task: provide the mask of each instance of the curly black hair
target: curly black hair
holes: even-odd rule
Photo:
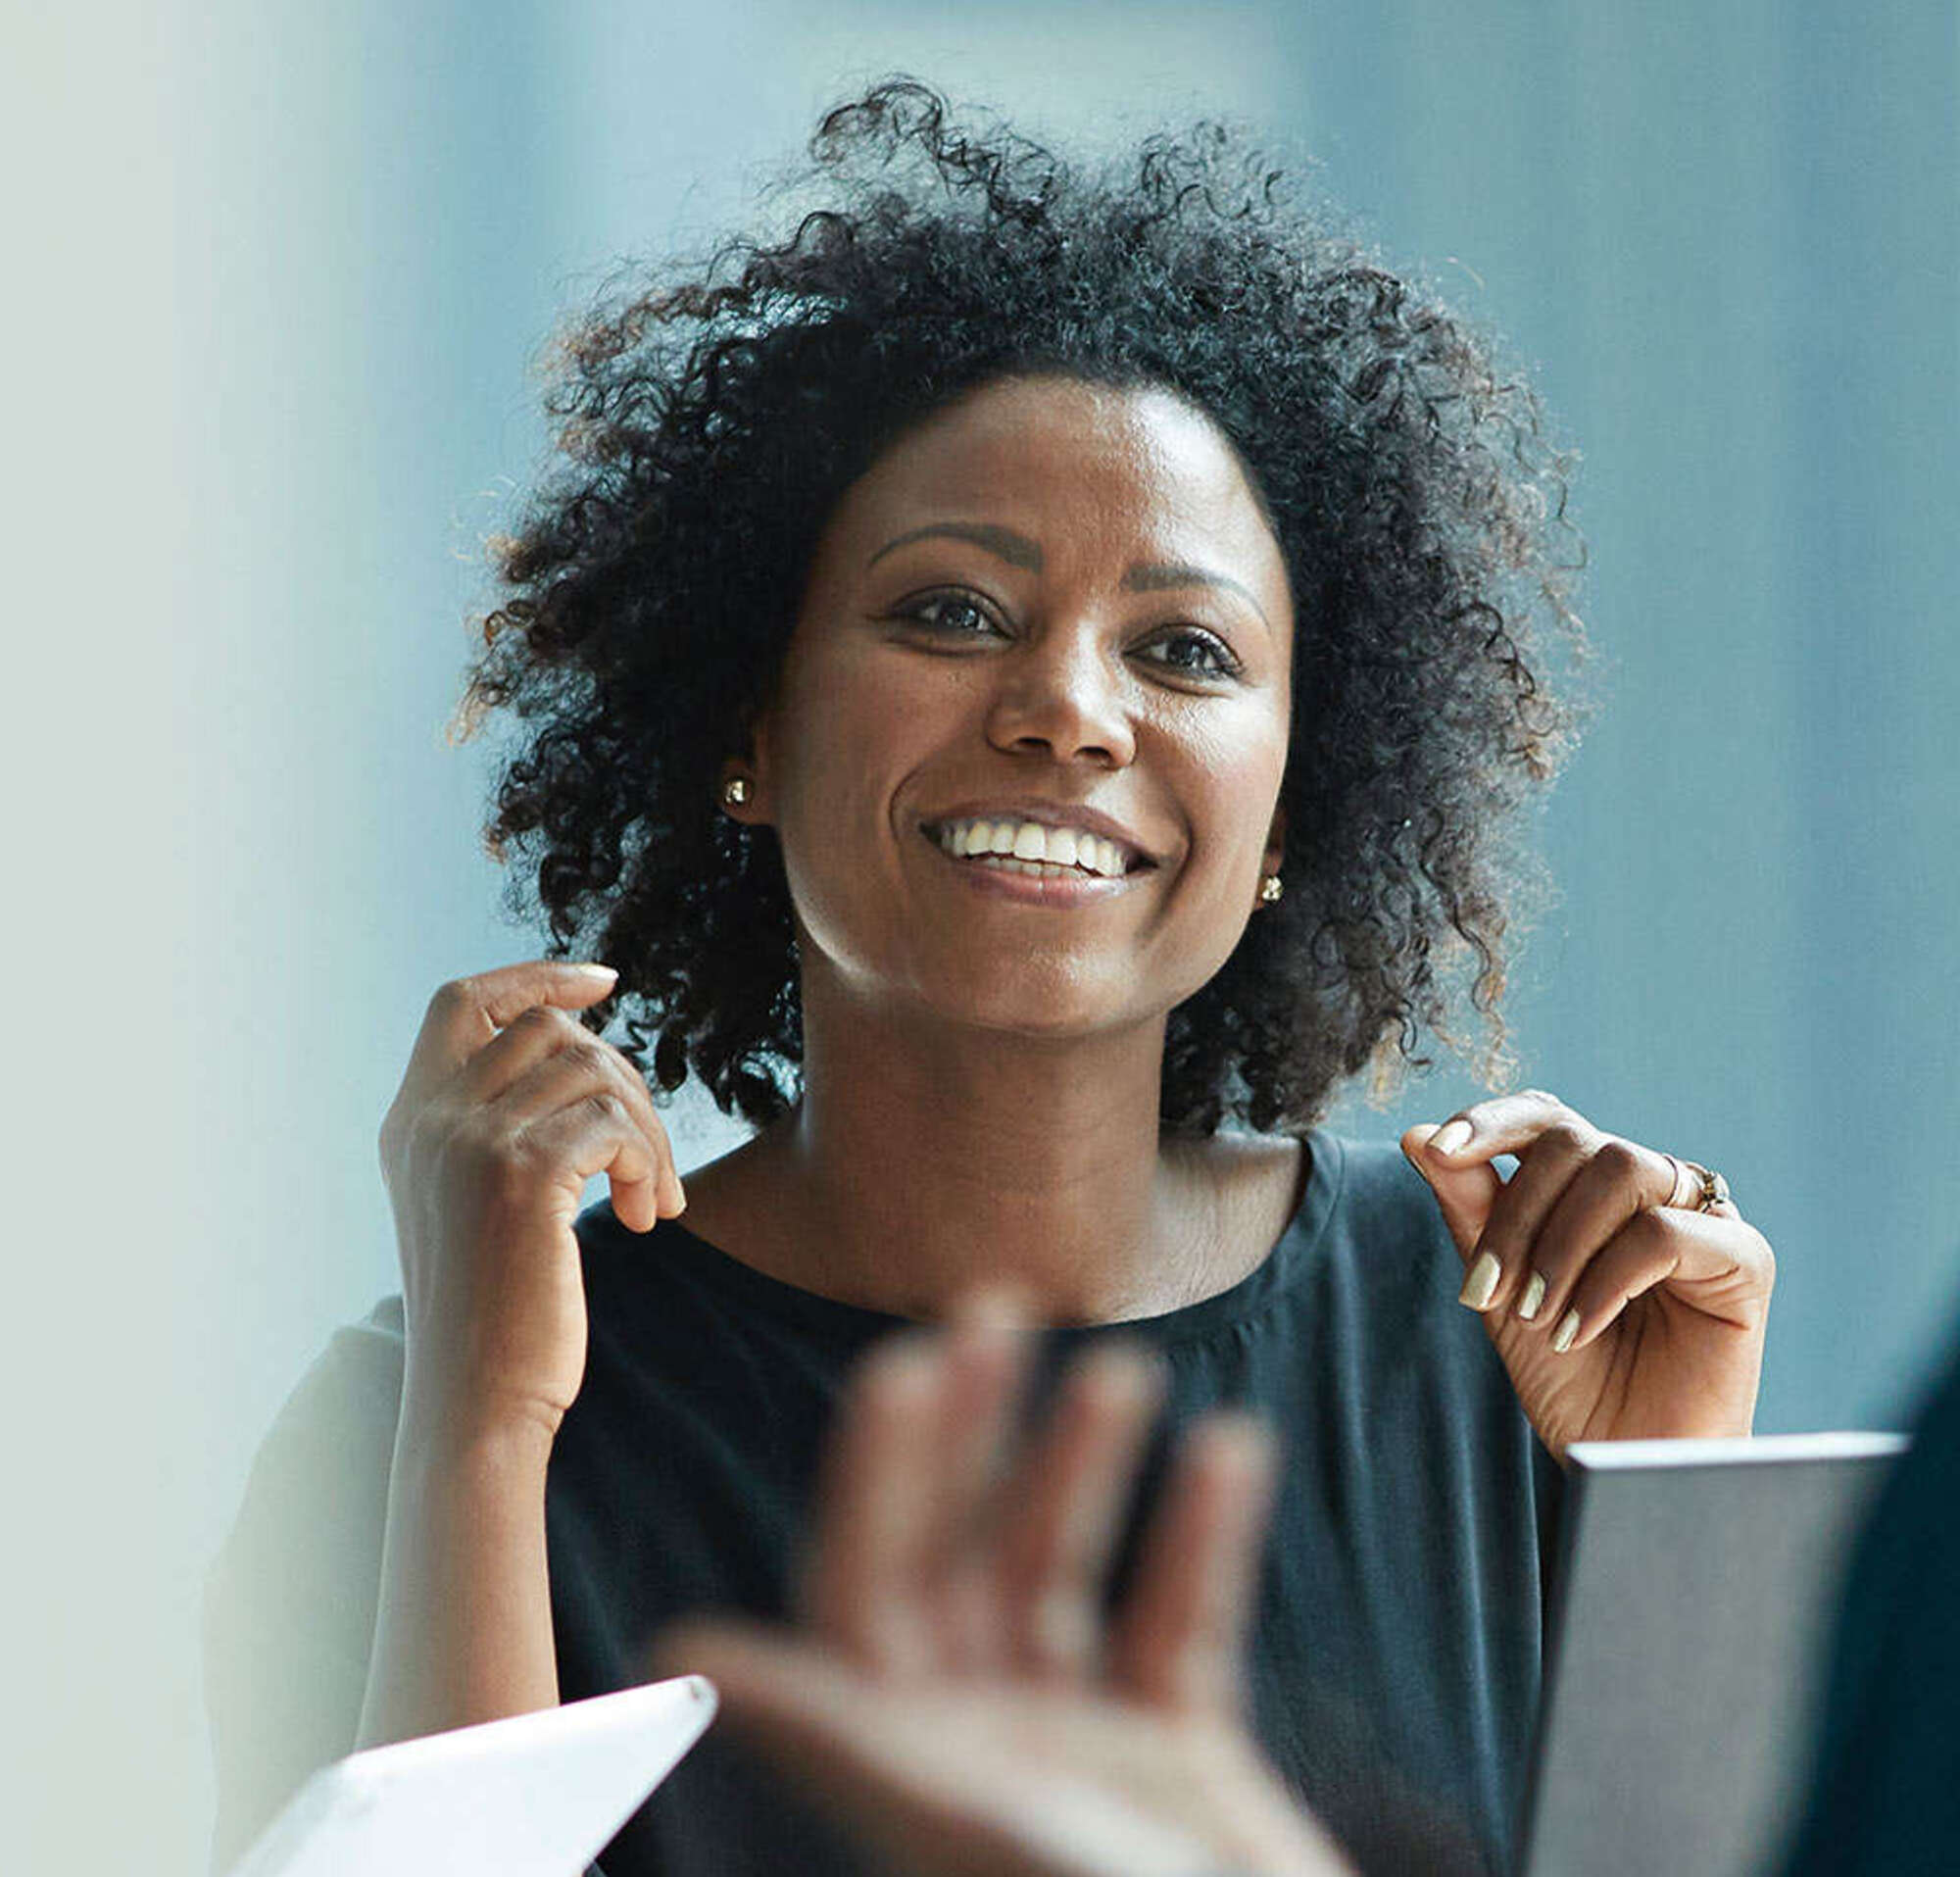
[[[1263,1132],[1310,1125],[1340,1083],[1373,1061],[1381,1094],[1430,1032],[1455,1047],[1448,1014],[1462,989],[1484,1019],[1486,1081],[1503,1078],[1506,942],[1544,879],[1516,826],[1571,743],[1579,711],[1547,681],[1551,659],[1585,651],[1568,591],[1584,556],[1565,518],[1571,457],[1548,442],[1539,401],[1435,295],[1396,276],[1239,132],[1207,122],[1092,173],[991,121],[960,123],[932,88],[899,76],[828,113],[811,142],[816,206],[777,242],[744,238],[611,295],[561,334],[548,400],[564,459],[495,552],[506,597],[487,617],[462,712],[466,727],[506,709],[525,725],[499,782],[486,837],[498,858],[525,857],[513,906],[547,917],[555,953],[580,948],[616,965],[630,1056],[663,1092],[698,1074],[720,1107],[760,1126],[796,1099],[803,1049],[797,944],[779,847],[719,812],[716,779],[776,678],[819,533],[845,490],[906,427],[992,378],[1040,372],[1171,390],[1207,414],[1238,450],[1272,519],[1296,599],[1295,721],[1284,778],[1286,898],[1255,917],[1218,974],[1169,1014],[1160,1112],[1165,1131],[1205,1136],[1233,1116]]]

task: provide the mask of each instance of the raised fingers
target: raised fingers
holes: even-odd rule
[[[614,1046],[595,1036],[562,1010],[531,1007],[458,1071],[454,1097],[465,1105],[499,1103],[514,1125],[522,1128],[579,1100],[615,1104],[644,1136],[656,1172],[643,1191],[625,1192],[616,1173],[612,1181],[613,1204],[623,1222],[636,1229],[649,1229],[660,1214],[675,1215],[686,1206],[668,1138],[643,1077]]]
[[[1673,1166],[1665,1157],[1622,1139],[1601,1140],[1548,1203],[1526,1213],[1491,1246],[1505,1262],[1505,1280],[1492,1308],[1511,1308],[1517,1316],[1547,1328],[1555,1351],[1571,1347],[1575,1325],[1567,1319],[1571,1294],[1581,1275],[1602,1260],[1624,1227],[1666,1199],[1674,1184]],[[1642,1290],[1667,1272],[1663,1268],[1638,1286]],[[1665,1247],[1668,1229],[1663,1225],[1653,1242]],[[1624,1254],[1611,1260],[1617,1280]],[[1653,1235],[1643,1230],[1635,1239],[1645,1244]],[[1522,1164],[1513,1186],[1527,1177]]]
[[[505,1156],[514,1171],[544,1170],[578,1183],[567,1189],[575,1202],[585,1180],[602,1173],[608,1178],[616,1214],[630,1230],[650,1231],[663,1210],[678,1211],[677,1183],[663,1130],[647,1120],[616,1073],[568,1052],[540,1063],[514,1085],[491,1125],[509,1144]]]
[[[846,1394],[827,1458],[806,1601],[813,1626],[864,1665],[892,1677],[972,1671],[1001,1658],[1004,1642],[989,1550],[1002,1457],[1028,1339],[1006,1298],[968,1301],[940,1334],[906,1333],[874,1351]]]
[[[1158,1363],[1140,1350],[1108,1343],[1078,1360],[1061,1380],[1045,1425],[1010,1464],[1004,1459],[1029,1338],[995,1306],[963,1316],[945,1334],[906,1332],[873,1352],[847,1392],[826,1460],[805,1597],[806,1615],[817,1632],[862,1666],[890,1680],[1003,1674],[1050,1683],[1102,1679],[1150,1704],[1187,1711],[1234,1704],[1276,1467],[1270,1435],[1248,1416],[1219,1412],[1201,1419],[1175,1451],[1130,1591],[1104,1647],[1102,1608],[1112,1553],[1163,1386]]]
[[[1467,1270],[1461,1299],[1473,1308],[1488,1309],[1497,1301],[1507,1273],[1497,1257],[1484,1257],[1483,1237],[1494,1211],[1505,1199],[1508,1185],[1492,1162],[1500,1155],[1514,1154],[1526,1164],[1528,1156],[1553,1162],[1507,1203],[1514,1209],[1527,1199],[1544,1205],[1548,1188],[1555,1197],[1554,1168],[1562,1163],[1567,1175],[1597,1133],[1586,1119],[1544,1091],[1529,1090],[1476,1104],[1439,1124],[1424,1124],[1405,1129],[1400,1142],[1404,1154],[1431,1187]]]
[[[946,1365],[943,1352],[932,1338],[914,1331],[890,1339],[867,1356],[844,1394],[822,1467],[813,1545],[804,1578],[806,1618],[817,1633],[866,1669],[898,1677],[923,1670],[937,1655],[927,1629],[930,1613],[923,1590],[934,1449],[922,1436],[942,1408]]]
[[[1477,1105],[1433,1130],[1412,1130],[1404,1143],[1444,1202],[1466,1265],[1459,1301],[1480,1311],[1509,1311],[1526,1322],[1559,1322],[1559,1306],[1585,1261],[1640,1210],[1667,1204],[1676,1185],[1676,1167],[1667,1157],[1631,1141],[1607,1135],[1550,1094],[1532,1090]],[[1496,1180],[1488,1162],[1505,1153],[1517,1156],[1517,1168],[1507,1181]],[[1466,1207],[1458,1196],[1474,1184],[1478,1204]]]
[[[1458,1111],[1432,1132],[1423,1144],[1428,1153],[1459,1165],[1504,1154],[1518,1154],[1555,1124],[1584,1124],[1584,1119],[1558,1098],[1543,1090],[1529,1089],[1488,1099]]]
[[[1544,1274],[1544,1305],[1539,1316],[1555,1354],[1586,1347],[1612,1324],[1629,1302],[1673,1274],[1680,1261],[1680,1232],[1656,1212],[1640,1212],[1627,1219],[1584,1260],[1551,1255],[1552,1270]]]
[[[1466,1264],[1460,1301],[1479,1311],[1503,1314],[1541,1331],[1556,1355],[1584,1348],[1607,1329],[1631,1301],[1661,1283],[1704,1315],[1728,1316],[1741,1329],[1757,1325],[1773,1275],[1774,1257],[1730,1203],[1702,1210],[1678,1204],[1691,1183],[1681,1162],[1633,1141],[1604,1134],[1555,1098],[1536,1090],[1475,1106],[1438,1128],[1410,1129],[1403,1147],[1437,1191]],[[1502,1152],[1518,1156],[1517,1171],[1499,1182],[1488,1161]]]
[[[570,1013],[598,1003],[612,990],[618,974],[610,966],[539,959],[443,984],[428,1006],[403,1083],[382,1124],[379,1146],[384,1171],[392,1186],[401,1167],[424,1150],[431,1130],[443,1136],[463,1114],[500,1099],[542,1060],[571,1050],[589,1084],[572,1088],[564,1100],[611,1097],[641,1131],[654,1163],[652,1175],[613,1174],[613,1200],[621,1220],[634,1229],[649,1230],[661,1214],[676,1215],[686,1205],[671,1149],[645,1083],[617,1050],[595,1037]]]
[[[1712,1211],[1645,1208],[1619,1224],[1590,1255],[1574,1257],[1556,1248],[1549,1252],[1544,1307],[1538,1317],[1556,1353],[1583,1349],[1610,1327],[1631,1301],[1663,1282],[1703,1316],[1729,1319],[1740,1331],[1759,1327],[1768,1284],[1760,1272],[1775,1262],[1760,1235],[1727,1208]]]
[[[404,1085],[404,1093],[424,1093],[442,1081],[527,1010],[538,1005],[577,1011],[599,1003],[612,990],[618,975],[612,967],[596,963],[534,959],[444,983],[431,998],[412,1053]]]
[[[1276,1482],[1277,1449],[1269,1431],[1249,1415],[1220,1411],[1196,1424],[1180,1446],[1147,1536],[1133,1587],[1116,1620],[1110,1657],[1111,1678],[1140,1701],[1177,1711],[1232,1711],[1242,1699],[1241,1666],[1256,1592],[1258,1562]]]
[[[1026,1368],[1031,1332],[1016,1302],[1009,1295],[989,1293],[967,1299],[955,1309],[943,1338],[943,1372],[938,1403],[922,1427],[934,1455],[923,1507],[922,1597],[931,1610],[930,1628],[943,1669],[970,1673],[1000,1664],[1007,1653],[1007,1639],[997,1559],[1002,1528],[1021,1497],[1022,1483],[1008,1459],[1014,1412]]]
[[[1009,1661],[1022,1672],[1044,1682],[1085,1681],[1100,1665],[1103,1586],[1144,1446],[1164,1386],[1159,1365],[1140,1348],[1109,1343],[1078,1359],[1059,1383],[1049,1422],[1021,1468],[1000,1537],[999,1583]]]
[[[1508,1309],[1524,1320],[1557,1324],[1568,1289],[1588,1260],[1631,1218],[1665,1200],[1674,1177],[1666,1158],[1632,1142],[1576,1129],[1559,1129],[1539,1140],[1495,1202],[1464,1284],[1463,1302],[1482,1309]]]

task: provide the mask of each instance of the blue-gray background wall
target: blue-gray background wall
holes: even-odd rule
[[[198,1582],[269,1416],[326,1333],[395,1282],[372,1136],[435,983],[536,949],[498,914],[498,881],[474,843],[487,756],[444,744],[487,534],[536,467],[544,436],[525,362],[622,256],[696,246],[746,207],[826,104],[865,77],[903,67],[1064,142],[1114,138],[1204,112],[1250,118],[1319,157],[1323,186],[1513,348],[1585,459],[1576,508],[1593,556],[1583,609],[1601,653],[1604,707],[1544,828],[1562,898],[1531,943],[1512,1005],[1523,1072],[1610,1127],[1721,1166],[1782,1259],[1759,1426],[1776,1430],[1896,1420],[1960,1295],[1960,1105],[1950,1064],[1960,930],[1954,494],[1960,486],[1960,29],[1951,4],[1456,0],[1009,7],[560,4],[82,6],[19,24],[6,135],[27,257],[6,312],[17,433],[9,760],[17,898],[10,914],[13,1480],[30,1536],[8,1566],[15,1648],[8,1868],[191,1868],[207,1812],[193,1639]],[[1447,1072],[1342,1125],[1384,1133],[1475,1095]],[[736,1137],[691,1108],[675,1120],[690,1164]]]

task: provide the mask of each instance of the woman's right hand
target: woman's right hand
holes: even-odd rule
[[[643,1078],[615,1048],[593,1035],[573,1014],[607,997],[617,978],[610,967],[536,960],[445,983],[430,1002],[402,1084],[380,1130],[380,1157],[397,1226],[408,1329],[407,1387],[419,1408],[475,1431],[530,1420],[553,1435],[581,1384],[586,1351],[586,1315],[574,1226],[588,1177],[609,1174],[614,1211],[625,1226],[643,1232],[682,1210],[684,1198],[670,1147]]]

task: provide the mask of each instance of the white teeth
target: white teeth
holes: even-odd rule
[[[1120,878],[1126,870],[1122,851],[1111,841],[1071,828],[1051,828],[1033,821],[998,821],[982,820],[944,823],[938,830],[938,842],[950,854],[959,858],[997,856],[1013,870],[1035,872],[1043,867],[1083,869],[1103,877]]]
[[[1030,862],[1007,857],[990,855],[981,858],[983,864],[997,870],[1003,870],[1034,877],[1055,879],[1071,876],[1079,877],[1080,870],[1074,867],[1065,867],[1043,862]]]

